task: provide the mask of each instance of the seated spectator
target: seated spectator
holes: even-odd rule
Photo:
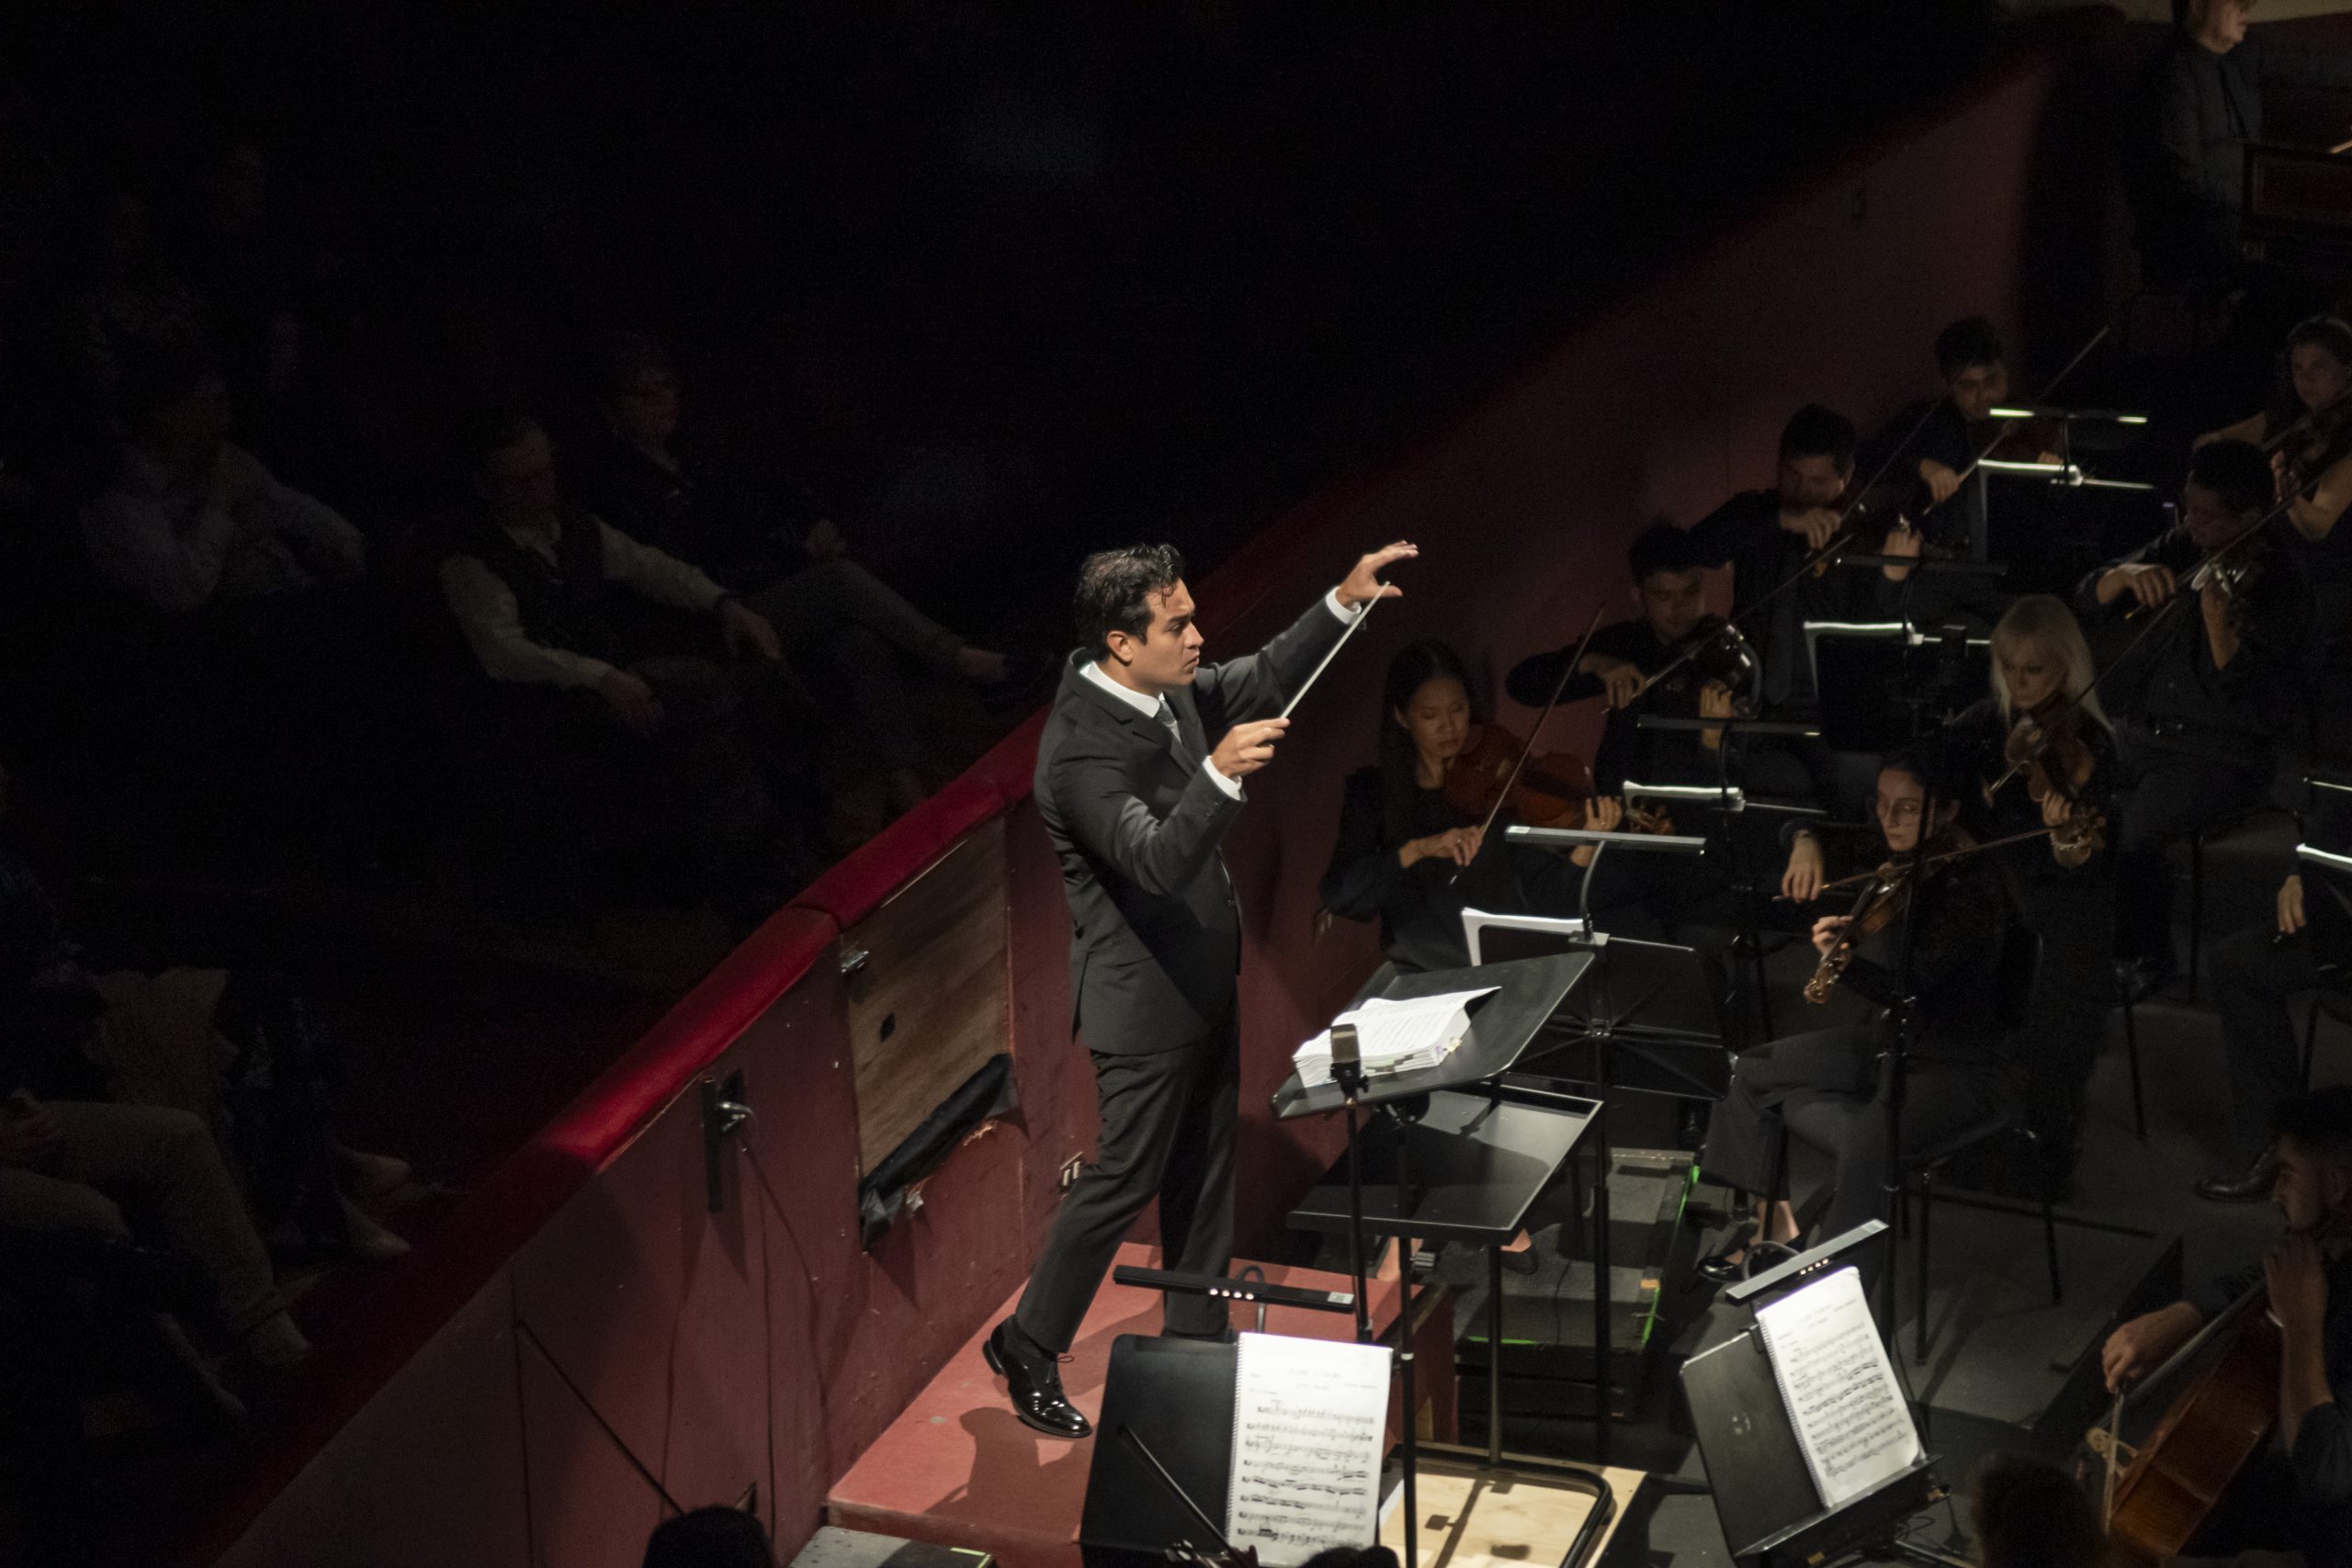
[[[898,660],[987,687],[1006,681],[1005,657],[968,646],[847,557],[848,542],[815,497],[789,483],[766,486],[702,456],[680,432],[683,404],[679,377],[667,345],[650,334],[614,332],[597,343],[599,428],[584,446],[578,471],[578,492],[587,508],[635,539],[699,566],[746,599],[775,626],[789,658],[808,664],[812,678],[838,691],[848,712],[872,737],[896,812],[909,809],[926,794],[920,773],[928,748],[909,703]]]
[[[384,772],[368,767],[395,709],[383,690],[368,599],[358,591],[367,565],[360,534],[331,508],[279,482],[256,459],[229,441],[228,389],[210,359],[194,349],[154,348],[126,366],[121,401],[128,434],[110,484],[82,509],[79,531],[98,581],[141,612],[106,649],[124,686],[112,696],[135,705],[116,715],[156,760],[179,770],[189,749],[200,748],[217,759],[202,781],[224,821],[254,815],[239,838],[252,847],[312,837],[340,813],[364,820]]]
[[[353,1150],[335,1141],[328,1117],[341,1053],[313,1003],[285,977],[266,972],[174,969],[156,975],[92,972],[84,949],[71,938],[32,864],[7,836],[0,835],[0,1055],[11,1064],[12,1082],[47,1099],[110,1101],[178,1110],[213,1129],[260,1218],[304,1250],[383,1261],[406,1254],[407,1245],[354,1204],[353,1199],[382,1195],[407,1182],[410,1168],[399,1159]],[[6,809],[8,775],[0,768],[0,813]]]
[[[755,1516],[733,1507],[712,1506],[693,1509],[662,1522],[648,1540],[642,1568],[775,1568],[775,1559],[765,1532]]]
[[[1976,1562],[1984,1568],[2101,1568],[2108,1559],[2103,1531],[2081,1486],[2055,1465],[2025,1454],[1993,1454],[1978,1465],[1970,1479],[1970,1526],[1976,1541]]]
[[[538,870],[582,865],[583,844],[603,844],[616,829],[654,827],[690,888],[747,919],[763,919],[809,867],[797,843],[808,812],[786,818],[778,806],[809,804],[807,701],[782,660],[775,627],[697,568],[643,544],[564,502],[546,431],[530,416],[505,412],[483,422],[468,444],[467,462],[479,502],[437,569],[444,598],[492,693],[483,746],[511,773],[500,791],[523,808],[507,827],[516,835],[555,835],[531,861]],[[697,618],[713,633],[684,645],[690,649],[721,642],[736,661],[723,665],[697,651],[679,652],[681,626]]]
[[[302,1359],[309,1348],[277,1288],[267,1252],[247,1216],[243,1200],[201,1120],[181,1110],[38,1100],[17,1082],[0,1059],[0,1225],[33,1232],[82,1230],[128,1236],[125,1204],[154,1219],[164,1242],[192,1258],[210,1280],[220,1328],[261,1366],[282,1366]]]

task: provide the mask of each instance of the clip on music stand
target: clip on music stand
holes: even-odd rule
[[[1686,1360],[1680,1377],[1719,1522],[1734,1561],[1743,1568],[1808,1568],[1856,1560],[1899,1560],[1929,1568],[1968,1568],[1964,1562],[1901,1538],[1903,1522],[1945,1495],[1934,1454],[1925,1451],[1906,1469],[1835,1507],[1825,1506],[1805,1460],[1760,1331],[1752,1321],[1738,1333]],[[1873,1220],[1724,1292],[1726,1303],[1750,1308],[1803,1290],[1864,1250],[1883,1247],[1891,1232]]]
[[[1273,1110],[1283,1120],[1344,1110],[1348,1125],[1348,1179],[1343,1188],[1318,1188],[1292,1216],[1294,1225],[1348,1231],[1358,1303],[1359,1338],[1368,1340],[1364,1236],[1373,1232],[1397,1236],[1400,1260],[1416,1235],[1450,1234],[1482,1239],[1507,1219],[1497,1246],[1518,1232],[1527,1209],[1576,1144],[1596,1106],[1571,1097],[1508,1089],[1493,1082],[1509,1071],[1594,962],[1589,953],[1573,952],[1486,967],[1398,975],[1379,994],[1397,1000],[1493,985],[1497,991],[1473,1003],[1468,1032],[1442,1062],[1425,1069],[1363,1077],[1350,1089],[1336,1082],[1307,1088],[1295,1071],[1273,1097]],[[1398,1359],[1404,1415],[1400,1450],[1404,1502],[1404,1568],[1418,1568],[1418,1396],[1412,1337],[1413,1282],[1408,1266],[1401,1269]],[[1595,1494],[1596,1501],[1568,1568],[1606,1523],[1614,1502],[1605,1477],[1585,1466],[1544,1464],[1544,1475]],[[1385,1157],[1392,1168],[1391,1201],[1367,1190],[1366,1166]],[[1396,1132],[1376,1141],[1359,1122],[1359,1108],[1384,1108]],[[1489,1421],[1489,1451],[1499,1467],[1498,1428]],[[1423,1182],[1422,1164],[1434,1165],[1439,1179]],[[1448,1453],[1472,1454],[1446,1444]]]

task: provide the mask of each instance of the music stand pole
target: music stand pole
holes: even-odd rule
[[[1354,1025],[1340,1024],[1333,1027],[1332,1080],[1344,1095],[1348,1145],[1351,1260],[1355,1292],[1355,1326],[1358,1344],[1371,1344],[1374,1339],[1369,1313],[1360,1144],[1361,1124],[1358,1100],[1366,1083]],[[1411,1236],[1400,1233],[1396,1239],[1400,1290],[1397,1356],[1401,1363],[1400,1458],[1405,1512],[1403,1568],[1418,1568],[1417,1471],[1417,1395],[1413,1350]],[[1399,1216],[1407,1207],[1407,1124],[1398,1120]]]
[[[1921,814],[1909,870],[1910,891],[1905,914],[1897,975],[1897,1003],[1891,1019],[1883,1061],[1883,1097],[1887,1166],[1883,1186],[1883,1207],[1891,1230],[1896,1228],[1902,1211],[1905,1177],[1901,1136],[1909,1055],[1919,1022],[1919,1007],[1916,988],[1917,947],[1921,909],[1926,894],[1927,842],[1931,833],[1937,802],[1932,787],[1922,779]],[[1880,1325],[1892,1356],[1901,1355],[1896,1319],[1899,1243],[1891,1243],[1878,1288]],[[1927,1283],[1923,1276],[1919,1283],[1921,1321],[1927,1310]]]

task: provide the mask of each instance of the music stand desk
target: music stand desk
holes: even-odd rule
[[[1474,1090],[1438,1090],[1422,1120],[1402,1126],[1376,1119],[1364,1129],[1361,1149],[1364,1185],[1363,1224],[1368,1233],[1499,1247],[1520,1233],[1534,1202],[1555,1180],[1589,1126],[1599,1102],[1582,1097],[1506,1086],[1487,1086]],[[1350,1224],[1348,1188],[1343,1182],[1324,1182],[1312,1189],[1288,1216],[1292,1228],[1344,1233]],[[1410,1183],[1410,1194],[1399,1193],[1400,1179]]]
[[[1463,1088],[1491,1079],[1510,1070],[1592,964],[1589,953],[1547,955],[1507,964],[1398,975],[1378,995],[1396,1000],[1493,987],[1498,992],[1472,1004],[1471,1023],[1459,1046],[1435,1066],[1416,1071],[1371,1076],[1355,1103],[1364,1108],[1442,1089]],[[1306,1089],[1295,1070],[1272,1097],[1272,1107],[1280,1120],[1339,1111],[1348,1104],[1343,1091],[1332,1082]]]

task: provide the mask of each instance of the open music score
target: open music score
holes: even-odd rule
[[[1257,1547],[1261,1562],[1276,1568],[1294,1568],[1327,1547],[1373,1542],[1389,1388],[1391,1353],[1385,1347],[1245,1333],[1238,1337],[1233,1440],[1227,1535],[1235,1547]]]
[[[1917,1464],[1923,1454],[1919,1439],[1855,1269],[1839,1269],[1787,1297],[1757,1310],[1755,1316],[1799,1442],[1826,1509],[1836,1507]]]

